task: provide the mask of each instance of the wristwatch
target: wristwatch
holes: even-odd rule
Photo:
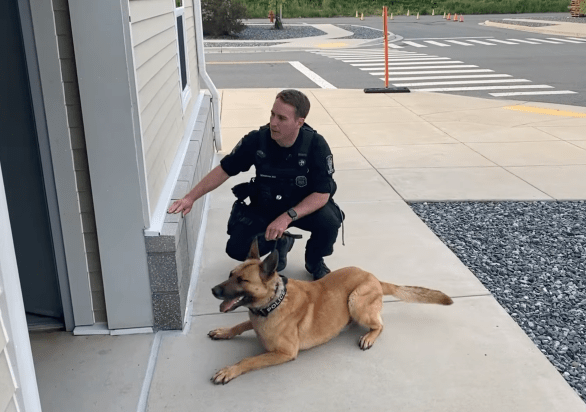
[[[293,208],[290,208],[287,212],[287,213],[292,220],[293,221],[297,220],[298,216],[296,212]]]

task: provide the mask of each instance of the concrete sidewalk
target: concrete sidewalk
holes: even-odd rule
[[[347,214],[344,247],[339,237],[334,254],[326,262],[332,269],[354,264],[372,272],[382,280],[440,289],[455,299],[451,307],[399,303],[387,298],[382,314],[387,327],[373,348],[365,353],[358,349],[357,340],[364,331],[353,325],[328,344],[300,354],[295,362],[243,375],[225,386],[214,386],[209,379],[219,369],[263,350],[251,331],[231,341],[211,341],[206,335],[209,330],[246,320],[246,311],[221,315],[210,288],[225,279],[236,263],[225,255],[226,223],[233,199],[229,188],[251,175],[236,176],[209,196],[207,223],[190,325],[185,332],[160,332],[156,335],[75,337],[67,333],[31,334],[31,339],[44,411],[135,411],[168,411],[283,410],[328,411],[332,410],[471,411],[586,411],[586,405],[475,277],[409,208],[405,201],[440,200],[527,200],[586,199],[586,134],[586,108],[494,100],[428,93],[394,94],[365,94],[360,90],[305,89],[313,104],[307,122],[327,138],[334,154],[338,192],[335,197]],[[226,154],[243,134],[266,122],[277,89],[222,90],[223,146]],[[310,280],[303,267],[304,238],[294,248],[284,275],[292,278]]]

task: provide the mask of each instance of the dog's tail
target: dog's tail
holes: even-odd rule
[[[454,301],[448,296],[440,291],[414,286],[400,286],[380,281],[384,295],[391,295],[405,302],[422,303],[428,303],[446,305],[451,305]]]

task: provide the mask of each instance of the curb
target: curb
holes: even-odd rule
[[[570,36],[575,37],[586,38],[586,35],[583,33],[573,33],[566,30],[562,31],[556,30],[554,26],[549,26],[547,30],[542,27],[536,27],[517,25],[506,24],[504,23],[491,22],[487,20],[483,23],[479,23],[486,26],[490,26],[507,29],[537,33],[541,34],[550,35]]]

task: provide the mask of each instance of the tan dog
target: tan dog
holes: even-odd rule
[[[440,291],[410,286],[399,286],[379,281],[374,275],[355,267],[349,267],[337,270],[317,281],[309,282],[283,278],[277,274],[278,252],[274,251],[262,262],[259,257],[258,245],[256,239],[252,244],[248,259],[231,272],[228,280],[212,288],[213,296],[224,301],[220,306],[221,312],[229,312],[241,306],[249,307],[249,320],[230,328],[221,328],[210,331],[208,335],[213,339],[230,339],[253,328],[267,352],[261,355],[244,359],[236,364],[222,369],[213,376],[212,381],[217,384],[224,384],[246,372],[295,360],[299,351],[325,343],[337,335],[352,319],[371,330],[359,339],[359,345],[362,350],[370,349],[384,327],[380,314],[383,304],[382,295],[392,295],[404,301],[448,305],[453,303],[452,299]]]

